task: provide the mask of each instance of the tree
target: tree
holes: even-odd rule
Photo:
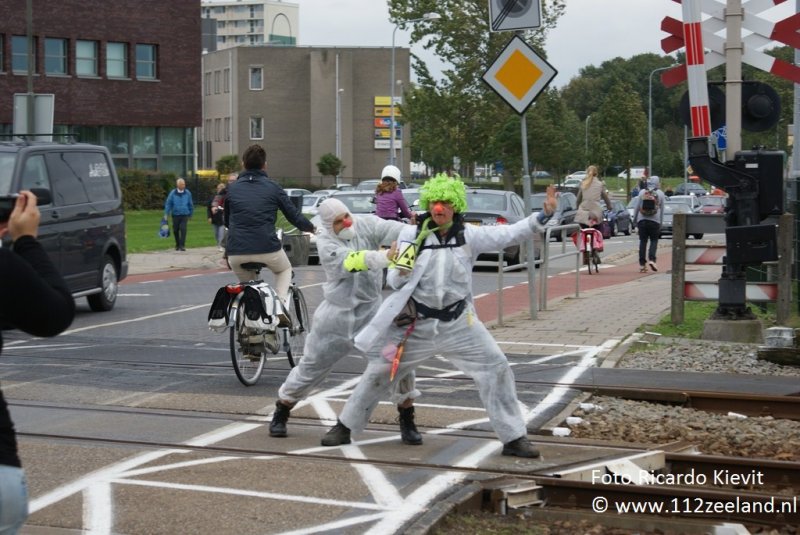
[[[345,167],[340,159],[335,155],[331,153],[326,153],[321,156],[320,160],[316,164],[318,169],[322,176],[330,176],[335,177],[341,174]]]
[[[215,167],[220,176],[226,175],[231,173],[238,172],[241,168],[241,162],[239,156],[235,154],[225,155],[219,158],[215,163]]]
[[[642,110],[641,98],[627,83],[619,82],[612,86],[597,113],[597,128],[606,142],[612,158],[626,167],[630,164],[634,165],[646,161],[647,141],[647,116]],[[599,162],[608,164],[612,162]]]

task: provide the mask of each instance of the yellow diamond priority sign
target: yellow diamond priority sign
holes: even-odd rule
[[[518,36],[514,36],[509,42],[488,70],[483,75],[482,79],[519,114],[523,113],[554,78],[557,72],[549,63],[537,55],[533,49],[522,39]]]

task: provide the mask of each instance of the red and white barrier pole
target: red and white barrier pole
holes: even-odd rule
[[[704,61],[704,51],[702,35],[700,0],[682,0],[683,26],[684,41],[686,48],[686,61],[692,131],[692,137],[710,136],[711,132],[707,79]]]

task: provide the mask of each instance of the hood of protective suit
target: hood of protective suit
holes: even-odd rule
[[[327,231],[333,233],[333,223],[336,218],[341,215],[350,212],[346,205],[337,199],[333,198],[328,198],[321,203],[318,208],[318,214],[321,220],[323,228]]]
[[[652,176],[647,179],[647,188],[650,189],[656,189],[659,187],[660,181],[659,177],[657,176]]]

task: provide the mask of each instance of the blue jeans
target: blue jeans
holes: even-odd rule
[[[0,464],[0,535],[15,535],[24,523],[28,516],[28,499],[27,484],[24,471],[20,468]]]

